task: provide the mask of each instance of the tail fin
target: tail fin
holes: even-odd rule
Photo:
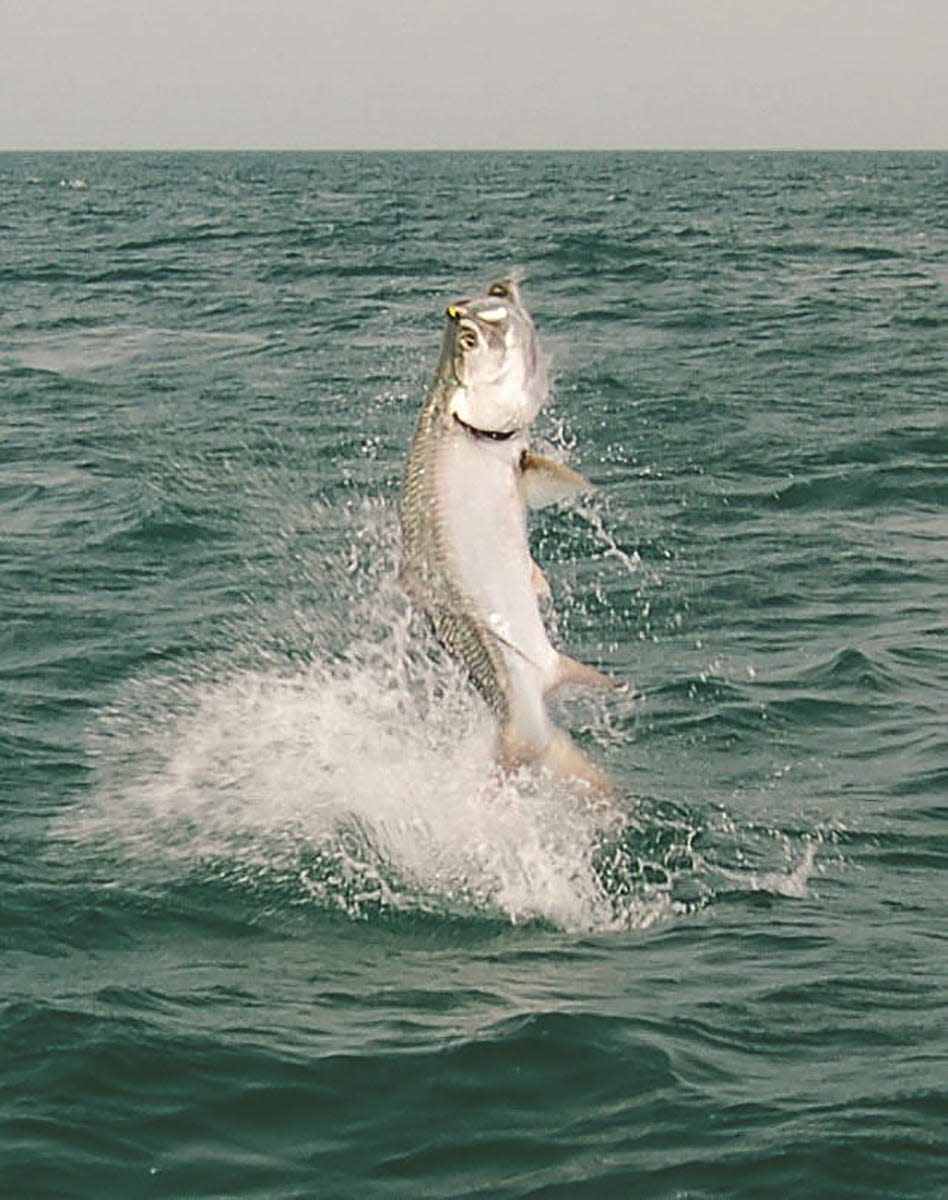
[[[526,746],[513,732],[509,725],[500,730],[498,742],[497,761],[502,770],[508,771],[533,762],[539,762],[558,777],[583,783],[592,791],[601,796],[611,796],[615,789],[607,773],[589,758],[563,730],[555,730],[551,739],[541,752]]]
[[[557,730],[541,757],[543,764],[560,777],[576,780],[585,784],[594,792],[606,796],[614,794],[614,787],[607,773],[587,756],[565,732]]]

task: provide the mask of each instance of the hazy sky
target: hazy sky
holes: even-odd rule
[[[463,0],[15,0],[0,0],[0,148],[654,148],[809,147],[948,148],[948,0]]]

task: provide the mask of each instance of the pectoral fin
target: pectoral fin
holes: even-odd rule
[[[548,691],[554,691],[563,686],[571,684],[586,686],[615,688],[621,686],[619,681],[592,667],[561,653],[559,658],[556,675]]]
[[[526,450],[521,459],[521,486],[526,503],[531,507],[537,508],[562,501],[578,494],[592,490],[592,485],[581,475],[567,466]]]

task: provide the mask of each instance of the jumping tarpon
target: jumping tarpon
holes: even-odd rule
[[[422,409],[409,456],[401,505],[402,557],[401,578],[411,598],[428,614],[439,640],[464,669],[499,722],[497,760],[506,769],[539,762],[559,775],[583,781],[597,790],[609,790],[606,776],[549,717],[545,697],[563,683],[614,685],[609,677],[558,652],[551,644],[540,612],[539,597],[549,595],[545,578],[529,554],[525,506],[550,503],[589,488],[588,483],[572,469],[529,451],[528,431],[548,393],[546,361],[516,282],[507,278],[491,285],[484,294],[449,306],[439,361]]]

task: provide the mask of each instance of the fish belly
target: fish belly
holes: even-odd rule
[[[448,436],[439,455],[438,487],[446,554],[457,577],[459,591],[471,609],[471,615],[493,638],[506,678],[496,681],[506,698],[507,733],[530,757],[542,752],[554,734],[543,697],[557,675],[558,655],[549,641],[539,610],[527,537],[525,508],[518,477],[523,438],[498,444],[479,442],[460,430]]]

